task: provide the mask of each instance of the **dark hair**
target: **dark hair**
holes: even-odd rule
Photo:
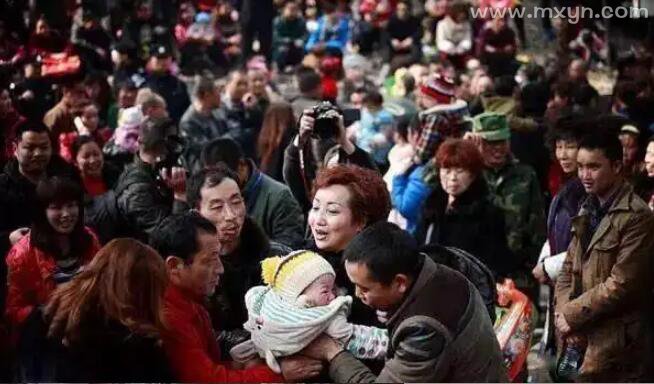
[[[192,210],[181,214],[175,214],[167,217],[160,223],[150,237],[150,245],[157,250],[164,259],[169,256],[175,256],[181,258],[187,263],[191,263],[193,255],[198,252],[198,246],[197,237],[199,232],[215,234],[217,230],[213,224],[208,220],[195,211]]]
[[[363,102],[366,104],[371,104],[379,106],[383,105],[384,99],[380,92],[379,92],[375,90],[369,90],[370,91],[367,91],[365,97],[364,95]]]
[[[272,171],[271,166],[274,160],[274,155],[275,151],[284,148],[279,148],[284,138],[290,136],[291,132],[297,131],[294,113],[291,105],[285,102],[280,103],[272,103],[266,110],[263,121],[257,144],[257,153],[261,160],[260,165],[262,171],[267,172]]]
[[[501,76],[494,79],[493,84],[493,89],[496,95],[504,97],[509,97],[513,95],[516,87],[516,83],[515,79],[511,76]]]
[[[532,82],[536,81],[543,75],[544,69],[543,67],[536,63],[530,63],[526,66],[525,71],[525,75],[527,79],[528,80]]]
[[[142,123],[141,130],[139,137],[139,145],[141,149],[148,152],[155,151],[162,151],[166,149],[167,140],[169,135],[170,129],[175,124],[170,118],[158,118],[154,119],[148,118]]]
[[[203,148],[201,152],[200,160],[202,167],[214,167],[222,163],[235,172],[238,168],[239,162],[245,156],[239,144],[235,141],[229,138],[218,138],[206,144]]]
[[[565,141],[569,142],[573,141],[579,143],[585,135],[592,131],[593,121],[587,117],[573,113],[569,113],[558,118],[553,126],[547,133],[547,142],[549,147],[553,150],[555,150],[557,141]]]
[[[14,138],[15,142],[20,142],[24,133],[28,132],[39,133],[50,133],[50,131],[46,125],[40,120],[34,119],[22,119],[14,126],[15,134]]]
[[[557,95],[563,98],[568,98],[570,102],[572,102],[574,92],[573,85],[570,81],[566,80],[560,80],[554,85],[552,95]]]
[[[337,9],[337,4],[332,0],[324,0],[320,2],[320,7],[324,14],[329,14],[335,12]]]
[[[187,182],[187,203],[193,208],[197,208],[201,200],[201,189],[205,187],[210,188],[220,184],[226,179],[231,179],[238,183],[238,177],[236,173],[223,165],[218,165],[220,166],[209,168],[204,168],[192,175]]]
[[[102,145],[93,136],[87,135],[80,135],[82,136],[77,136],[73,142],[71,151],[72,153],[72,157],[74,160],[77,156],[82,146],[86,144],[93,143],[97,144],[101,151],[102,153]]]
[[[402,77],[402,82],[405,89],[406,94],[408,95],[414,91],[416,87],[416,80],[409,72]]]
[[[616,84],[614,91],[615,99],[622,101],[627,107],[632,107],[635,103],[637,98],[640,91],[639,87],[637,83],[633,81],[621,81]]]
[[[36,208],[31,229],[30,244],[43,250],[57,258],[61,256],[61,252],[56,241],[58,235],[48,220],[46,212],[49,205],[53,203],[64,203],[74,201],[78,206],[79,210],[78,219],[72,232],[69,236],[70,242],[70,254],[65,256],[76,258],[81,258],[92,244],[92,238],[86,231],[84,225],[84,192],[82,187],[78,181],[66,177],[55,176],[41,180],[37,185],[36,190]]]
[[[311,68],[301,68],[296,74],[299,91],[304,94],[309,93],[321,87],[321,77],[316,71]]]
[[[385,221],[390,213],[391,206],[390,197],[384,181],[381,175],[376,171],[353,165],[338,165],[333,167],[322,169],[317,176],[314,184],[312,197],[320,189],[336,185],[346,186],[350,193],[350,198],[348,203],[355,223],[361,223],[368,225],[378,221]]]
[[[404,274],[415,279],[421,267],[421,258],[416,241],[411,235],[394,224],[384,221],[380,221],[367,227],[352,240],[345,249],[343,256],[344,261],[366,265],[372,278],[381,284],[388,285],[397,274]]]
[[[580,149],[593,150],[601,150],[608,159],[612,162],[621,162],[623,158],[623,149],[617,133],[605,128],[603,129],[596,129],[593,133],[585,135],[580,141],[579,146]]]
[[[408,142],[408,135],[411,123],[411,118],[405,115],[396,118],[394,122],[395,130],[402,139],[406,142]]]
[[[208,77],[201,77],[195,87],[194,92],[194,97],[200,97],[212,92],[216,89],[216,84],[214,80]]]
[[[439,168],[462,168],[468,171],[476,177],[481,173],[484,167],[483,157],[475,145],[471,141],[460,139],[447,139],[439,148],[436,154],[436,162]]]

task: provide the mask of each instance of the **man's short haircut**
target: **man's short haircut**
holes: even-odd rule
[[[222,164],[214,168],[205,168],[200,170],[192,175],[187,182],[187,201],[191,208],[198,208],[201,201],[201,192],[202,188],[211,188],[216,186],[223,182],[226,179],[231,179],[237,182],[237,177],[236,173],[232,171]]]
[[[304,94],[310,93],[318,89],[321,85],[321,80],[320,76],[316,71],[311,68],[302,68],[296,74],[299,91]]]
[[[384,221],[380,221],[369,226],[365,229],[352,240],[345,250],[343,256],[344,261],[363,264],[368,268],[371,278],[385,285],[389,285],[397,274],[404,274],[414,279],[418,276],[421,266],[421,257],[415,240],[411,235],[394,224]]]
[[[496,95],[504,97],[511,97],[513,94],[517,85],[515,79],[511,76],[500,76],[494,80],[493,84],[493,89]]]
[[[174,126],[174,122],[169,118],[159,118],[153,119],[147,118],[142,125],[139,140],[139,145],[142,150],[149,152],[158,152],[166,150],[167,146],[167,141],[171,126]]]
[[[194,97],[198,98],[208,94],[213,93],[217,86],[216,82],[212,79],[208,77],[201,77],[198,81],[194,89]]]
[[[383,105],[384,99],[381,93],[375,90],[369,90],[366,94],[363,99],[364,103],[379,106]]]
[[[593,132],[582,137],[579,144],[579,150],[583,149],[591,151],[598,150],[602,151],[605,156],[612,162],[621,162],[623,158],[623,149],[617,133],[610,129],[603,128],[596,128]]]
[[[50,133],[50,131],[46,125],[40,120],[36,119],[23,119],[17,123],[14,128],[15,130],[15,134],[13,138],[16,143],[21,141],[24,133],[28,132],[41,133]]]
[[[150,245],[157,250],[164,259],[170,256],[175,256],[184,260],[187,264],[193,262],[192,258],[199,250],[197,237],[199,233],[215,234],[217,231],[214,225],[208,220],[195,211],[189,211],[184,213],[171,215],[163,220],[157,227],[150,237]]]
[[[406,73],[402,78],[403,85],[406,93],[408,95],[412,93],[415,90],[416,86],[416,81],[414,77],[409,73]]]
[[[240,160],[244,158],[244,154],[242,149],[238,143],[232,139],[228,138],[218,138],[208,143],[203,147],[200,158],[202,167],[214,167],[222,163],[227,167],[233,171],[237,171]]]

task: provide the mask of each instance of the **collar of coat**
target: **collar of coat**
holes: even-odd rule
[[[422,268],[416,280],[414,281],[412,286],[406,295],[402,303],[389,319],[387,323],[388,328],[390,329],[394,323],[398,321],[402,313],[408,309],[419,295],[423,294],[424,288],[431,279],[436,271],[436,263],[431,258],[426,255],[421,253],[422,259]]]
[[[595,244],[601,239],[606,232],[610,229],[611,223],[608,217],[610,214],[617,212],[633,211],[632,203],[635,196],[633,193],[633,188],[629,183],[623,182],[616,194],[606,214],[601,220],[599,225],[593,234],[590,242],[585,252],[587,252],[592,249]],[[589,213],[583,209],[584,203],[581,208],[578,215],[572,219],[572,232],[582,235],[589,224]]]

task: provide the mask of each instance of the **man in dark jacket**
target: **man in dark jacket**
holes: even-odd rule
[[[366,304],[376,309],[387,313],[390,342],[384,367],[377,377],[367,367],[329,337],[322,336],[306,349],[301,354],[329,362],[329,375],[336,382],[504,382],[508,380],[501,351],[488,315],[478,291],[464,276],[453,270],[438,264],[419,253],[415,242],[410,235],[393,224],[380,222],[368,227],[350,243],[344,254],[345,265],[349,278],[355,283],[357,296]]]
[[[115,189],[118,209],[129,226],[128,230],[132,236],[146,242],[160,222],[175,211],[180,211],[186,209],[185,182],[185,169],[174,167],[168,169],[163,165],[168,156],[174,156],[169,152],[167,141],[170,131],[174,126],[169,119],[154,119],[144,123],[139,139],[139,151],[134,163],[128,166],[120,176]]]
[[[195,86],[194,93],[194,100],[182,117],[179,126],[180,136],[186,140],[187,150],[186,160],[192,170],[200,164],[197,164],[202,147],[212,140],[223,136],[228,133],[228,127],[226,122],[219,113],[220,101],[220,88],[211,78],[201,78]]]
[[[6,165],[4,171],[0,176],[0,254],[4,257],[12,245],[19,241],[28,231],[34,217],[36,185],[41,178],[55,176],[64,176],[81,181],[76,169],[69,165],[57,156],[52,154],[52,148],[48,128],[42,122],[23,120],[15,128],[15,137],[14,141],[15,155]],[[6,285],[6,265],[3,261],[0,265],[0,309],[4,307],[4,300]]]
[[[169,47],[160,45],[155,48],[151,62],[152,71],[147,80],[146,86],[162,96],[166,102],[170,116],[175,122],[178,122],[190,104],[190,102],[186,86],[183,82],[169,72],[169,69],[172,63],[172,53]]]
[[[229,75],[229,81],[226,87],[225,92],[221,100],[220,113],[224,114],[226,119],[230,136],[240,144],[247,157],[256,158],[256,143],[261,127],[263,120],[263,111],[258,105],[258,100],[253,94],[249,92],[249,80],[247,72],[240,70],[234,70]]]
[[[227,138],[214,140],[205,147],[202,154],[202,167],[214,167],[221,163],[225,165],[238,175],[238,182],[245,200],[247,214],[262,228],[270,239],[294,249],[302,245],[304,231],[303,226],[304,218],[299,205],[293,196],[288,186],[276,181],[260,171],[252,160],[245,157],[239,145],[233,140]]]
[[[309,211],[311,203],[308,195],[311,191],[313,181],[318,170],[323,167],[338,164],[351,164],[370,169],[378,170],[369,154],[355,145],[347,138],[343,121],[343,116],[339,114],[337,118],[338,132],[336,137],[328,138],[314,137],[314,126],[315,122],[312,109],[306,109],[302,115],[300,122],[300,132],[285,150],[283,170],[285,180],[291,191],[301,206],[304,214]]]
[[[268,239],[263,231],[253,220],[246,216],[246,205],[237,182],[239,176],[222,165],[211,169],[204,169],[191,176],[188,185],[188,201],[191,207],[216,226],[221,246],[220,252],[226,272],[221,280],[221,288],[210,300],[210,311],[214,324],[227,331],[240,330],[247,319],[247,312],[244,301],[245,294],[250,288],[262,284],[260,263],[264,258],[276,255],[286,255],[291,249]]]

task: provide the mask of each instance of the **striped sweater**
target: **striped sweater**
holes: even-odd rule
[[[388,330],[372,327],[356,325],[347,322],[346,318],[349,313],[352,302],[352,296],[339,296],[326,306],[312,307],[299,307],[286,301],[268,287],[259,286],[251,289],[247,292],[245,300],[248,311],[248,320],[243,327],[250,332],[252,336],[250,342],[258,354],[265,359],[270,368],[277,372],[281,370],[275,358],[295,354],[302,350],[321,334],[325,333],[343,345],[358,358],[365,359],[381,359],[385,357],[388,344]]]

